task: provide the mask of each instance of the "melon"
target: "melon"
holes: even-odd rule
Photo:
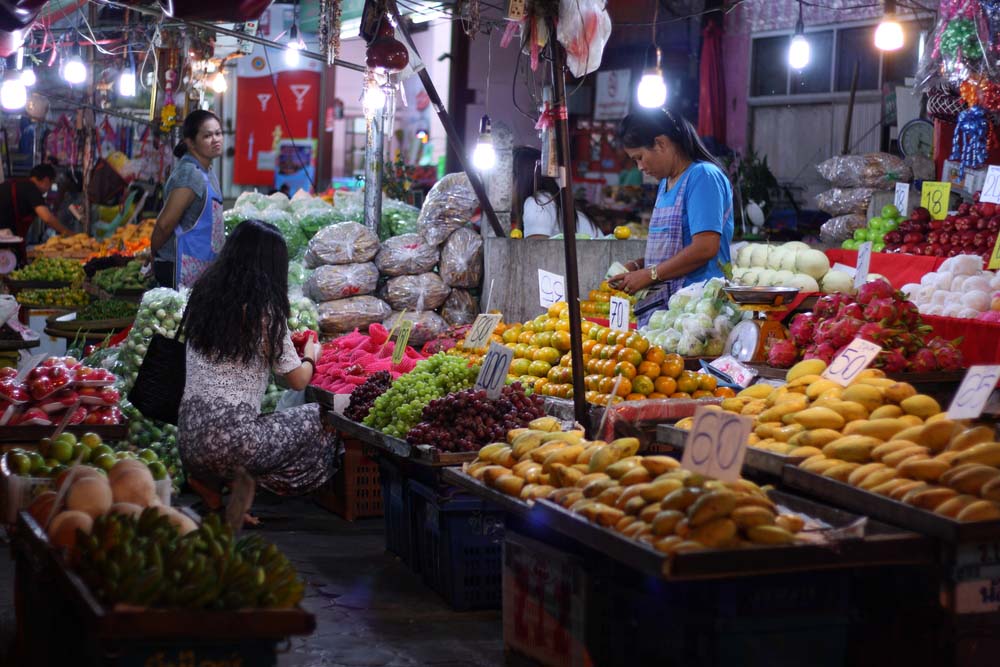
[[[76,465],[61,472],[56,478],[54,484],[55,491],[60,491],[71,473],[73,474],[73,484],[85,478],[104,478],[103,474],[95,468],[87,465]]]
[[[65,547],[72,550],[75,546],[77,537],[77,529],[88,535],[93,528],[93,521],[90,515],[83,512],[70,510],[62,512],[54,518],[48,530],[48,536],[51,543],[57,547]]]
[[[94,519],[108,511],[112,503],[112,493],[109,484],[103,477],[86,477],[82,479],[73,481],[66,496],[66,506],[68,510],[74,510],[84,512]]]
[[[142,469],[147,469],[146,463],[137,459],[122,459],[115,464],[108,473],[108,481],[113,484],[116,479],[127,471]]]
[[[112,504],[109,509],[109,514],[116,514],[130,516],[137,518],[141,515],[143,508],[137,504],[126,502],[118,502]]]
[[[147,507],[157,503],[158,499],[154,480],[147,467],[141,464],[141,468],[135,468],[123,472],[110,482],[114,503],[126,502],[135,504],[141,507]]]

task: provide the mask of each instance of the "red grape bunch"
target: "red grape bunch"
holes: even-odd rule
[[[343,413],[346,418],[359,423],[367,416],[376,399],[388,389],[392,383],[392,377],[388,371],[379,371],[370,376],[363,384],[359,385],[351,392],[349,405]]]

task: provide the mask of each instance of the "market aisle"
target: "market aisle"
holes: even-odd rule
[[[427,665],[438,667],[467,667],[503,665],[501,620],[499,611],[460,613],[452,612],[436,593],[423,586],[418,576],[384,550],[383,523],[377,519],[349,523],[305,500],[290,500],[261,495],[253,509],[265,525],[260,532],[269,541],[275,542],[291,559],[308,585],[303,606],[317,617],[317,629],[311,637],[293,639],[290,652],[279,656],[279,667],[413,667]],[[5,654],[14,634],[13,585],[13,564],[7,547],[0,557],[0,665],[9,664]],[[190,504],[195,499],[185,496],[176,504]]]

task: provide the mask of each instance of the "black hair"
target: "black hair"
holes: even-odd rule
[[[716,166],[725,173],[725,169],[718,160],[708,149],[698,135],[696,128],[679,114],[662,108],[643,109],[632,112],[621,122],[618,131],[618,139],[625,148],[653,147],[658,136],[664,135],[693,162],[708,162]]]
[[[290,314],[288,295],[288,251],[284,238],[274,224],[248,219],[236,226],[216,260],[194,284],[188,301],[185,328],[186,341],[198,352],[217,361],[227,360],[248,363],[262,354],[271,366],[280,356]]]
[[[33,166],[29,173],[29,177],[41,180],[49,179],[54,181],[56,179],[57,173],[53,165],[44,163]]]
[[[536,172],[537,164],[541,158],[541,150],[528,146],[518,146],[513,149],[512,162],[513,170],[512,219],[523,232],[523,204],[528,199],[534,197],[540,205],[547,204],[549,200],[555,200],[557,220],[561,229],[562,221],[560,187],[554,178],[538,174],[536,179]],[[539,194],[543,196],[542,200],[537,199]],[[576,215],[579,221],[579,210]]]
[[[221,124],[219,117],[213,112],[199,109],[191,112],[186,116],[182,126],[182,139],[174,148],[173,153],[175,157],[180,158],[187,154],[189,149],[185,139],[195,140],[203,124],[209,120],[215,120]]]

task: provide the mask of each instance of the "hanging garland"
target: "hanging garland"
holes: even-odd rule
[[[963,18],[952,20],[941,34],[940,41],[940,51],[948,58],[963,58],[967,60],[977,61],[983,59],[983,52],[977,32],[975,22],[970,19]]]

